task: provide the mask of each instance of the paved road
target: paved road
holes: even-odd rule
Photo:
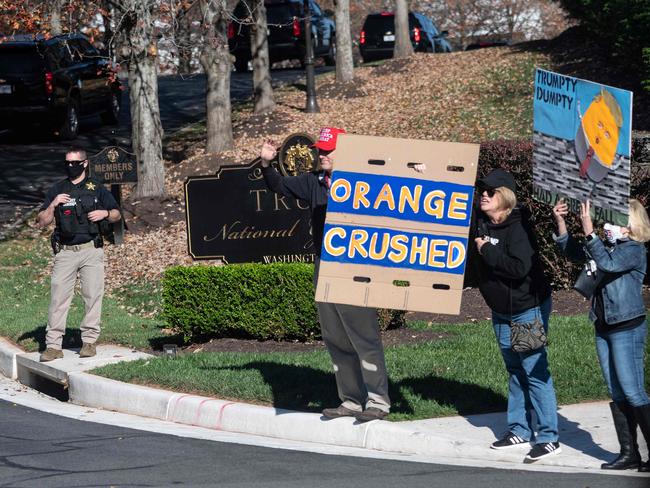
[[[69,146],[69,142],[56,140],[40,134],[38,129],[19,136],[7,131],[0,133],[0,235],[4,226],[14,221],[27,210],[39,204],[47,188],[63,175],[61,162],[64,157],[65,148]],[[161,118],[164,130],[168,134],[205,117],[205,78],[202,74],[188,77],[169,76],[159,77],[159,91]],[[122,145],[130,146],[130,123],[128,95],[125,90],[119,127],[102,126],[98,115],[82,120],[80,137],[73,144],[86,148],[91,154],[116,141]],[[252,91],[252,73],[233,73],[231,80],[231,97],[234,102],[248,99]],[[303,70],[273,70],[274,85],[297,82],[303,79]],[[319,74],[334,68],[318,68]]]
[[[567,473],[555,473],[468,467],[333,455],[219,442],[142,431],[67,418],[0,400],[0,487],[157,486],[181,485],[186,486],[317,488],[352,486],[360,488],[405,487],[446,487],[521,488],[525,481],[526,488],[543,487],[566,488],[587,487],[647,488],[647,478]]]

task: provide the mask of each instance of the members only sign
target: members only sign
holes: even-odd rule
[[[455,314],[459,313],[468,242],[468,234],[479,149],[477,145],[345,135],[341,135],[334,154],[335,166],[328,205],[316,299],[320,301],[366,306]],[[418,163],[426,163],[426,171],[418,174],[413,167]]]

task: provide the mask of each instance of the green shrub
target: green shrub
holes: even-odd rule
[[[212,337],[232,337],[281,340],[308,340],[320,338],[320,331],[314,299],[313,277],[313,265],[280,263],[272,264],[249,263],[240,265],[175,267],[167,269],[163,278],[163,317],[171,328],[182,334],[185,340]],[[381,329],[396,327],[404,323],[404,312],[379,311]]]
[[[607,48],[610,53],[625,59],[628,63],[628,69],[632,71],[638,70],[642,72],[650,69],[650,60],[644,54],[644,49],[650,49],[650,2],[646,0],[560,0],[561,4],[573,18],[577,19],[581,25],[588,29],[596,42]],[[646,89],[650,88],[647,84]]]
[[[482,143],[479,158],[478,178],[483,176],[493,169],[500,167],[512,173],[517,183],[517,200],[530,210],[534,221],[541,257],[546,273],[555,288],[569,288],[575,281],[580,268],[569,263],[559,253],[552,236],[555,226],[551,213],[551,207],[534,200],[532,189],[532,163],[533,143],[528,140],[502,140]],[[631,170],[631,196],[638,199],[646,205],[650,202],[650,174],[633,159]],[[566,220],[570,232],[581,235],[581,228],[577,218],[573,216]],[[468,263],[466,275],[465,286],[476,286],[475,277],[471,274],[472,264]],[[633,157],[642,153],[643,139],[633,140]]]

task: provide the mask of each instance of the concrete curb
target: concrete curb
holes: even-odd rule
[[[86,373],[69,373],[69,396],[72,403],[89,407],[105,409],[215,430],[291,440],[360,448],[396,453],[425,455],[434,458],[440,457],[514,463],[521,464],[526,450],[488,450],[484,442],[478,442],[470,436],[460,436],[453,432],[441,434],[423,430],[413,423],[403,424],[385,421],[358,423],[350,417],[324,421],[320,414],[298,412],[234,402],[189,394],[183,394],[120,382]],[[598,465],[593,461],[579,457],[558,456],[544,461],[549,465],[586,469],[597,469]]]
[[[360,424],[350,417],[325,421],[320,414],[299,412],[174,392],[117,381],[85,372],[67,370],[69,402],[83,406],[129,414],[214,430],[289,440],[389,452],[396,454],[428,456],[431,460],[442,459],[466,460],[471,466],[474,462],[512,463],[513,467],[521,464],[529,446],[523,445],[516,449],[492,450],[487,447],[505,428],[505,417],[502,413],[401,422],[375,421]],[[603,460],[612,458],[617,446],[607,402],[588,403],[560,407],[562,455],[544,459],[542,465],[598,472],[603,474],[599,467]],[[18,372],[16,355],[26,355],[21,349],[0,337],[0,373],[15,380]]]
[[[16,356],[25,352],[22,349],[3,338],[0,337],[0,373],[6,377],[14,380],[17,379],[17,369]]]

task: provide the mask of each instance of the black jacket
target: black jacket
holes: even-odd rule
[[[282,176],[272,167],[262,168],[263,175],[266,183],[269,189],[274,192],[288,197],[292,197],[303,201],[309,205],[312,214],[311,219],[312,234],[317,257],[321,255],[322,240],[327,207],[328,195],[329,191],[324,180],[324,173],[315,171],[301,174],[297,176]]]
[[[474,237],[489,236],[491,241],[483,245],[476,267],[479,275],[479,289],[488,306],[495,312],[508,315],[521,312],[541,304],[551,293],[549,284],[543,272],[536,241],[527,212],[517,206],[502,224],[492,224],[480,210],[476,210],[476,217],[472,232],[470,245],[474,246]]]

